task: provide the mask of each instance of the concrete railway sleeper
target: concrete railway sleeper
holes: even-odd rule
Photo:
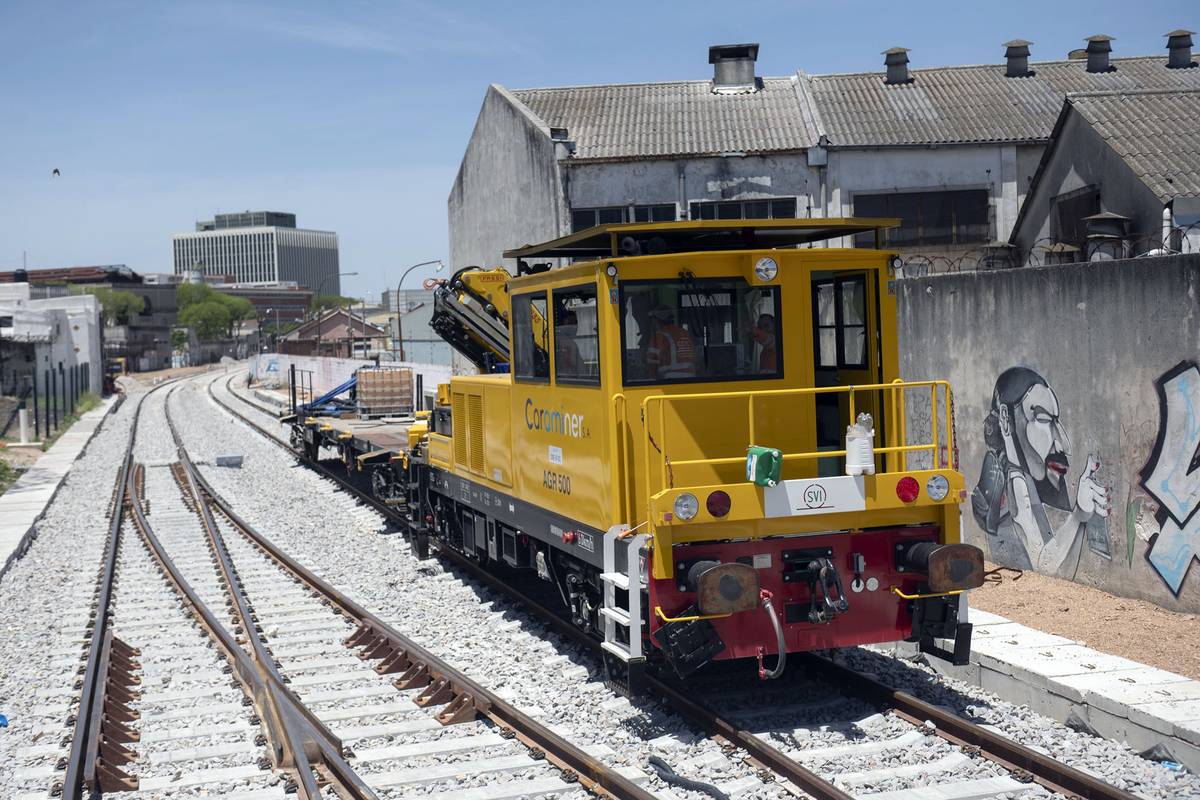
[[[232,507],[211,488],[191,462],[172,423],[183,473],[193,497],[204,498],[198,505],[211,539],[222,546],[222,573],[235,574],[211,513],[214,509],[285,574],[320,597],[322,602],[356,626],[354,633],[344,640],[345,646],[357,651],[360,660],[377,662],[373,671],[380,675],[396,675],[393,684],[399,691],[417,691],[414,701],[417,706],[439,710],[433,718],[441,725],[452,725],[482,718],[499,729],[501,738],[512,738],[524,745],[534,758],[558,768],[566,777],[565,791],[574,783],[597,796],[637,800],[649,800],[654,796],[629,778],[557,734],[426,649],[399,633],[383,620],[351,600],[273,544],[239,517]],[[262,626],[255,618],[248,630]]]
[[[844,666],[814,655],[805,660],[818,663],[824,678],[870,704],[952,744],[966,754],[988,760],[1012,774],[1013,778],[974,782],[974,790],[965,783],[963,790],[976,798],[1002,792],[1022,793],[1021,785],[1037,784],[1066,797],[1093,800],[1136,800],[1134,795],[1026,746]],[[809,795],[822,800],[849,800],[853,795],[775,747],[743,725],[708,708],[672,681],[651,674],[647,676],[650,692],[666,700],[675,711],[727,747],[742,750],[751,763],[773,773]],[[599,643],[561,616],[462,555],[445,546],[438,551],[470,575],[514,599],[564,636],[599,653]],[[208,392],[220,407],[348,490],[398,524],[405,525],[397,509],[366,492],[338,470],[300,454],[244,412],[217,397],[210,382]],[[271,414],[233,390],[231,377],[225,385],[235,399],[267,417]]]
[[[238,516],[231,506],[193,469],[191,475],[206,501],[202,506],[212,505],[243,535],[296,580],[316,593],[357,626],[356,630],[345,642],[346,646],[357,650],[360,659],[377,662],[374,670],[381,675],[395,675],[394,685],[401,690],[421,690],[414,701],[421,707],[442,706],[435,719],[445,726],[483,717],[498,727],[502,736],[513,736],[540,758],[544,758],[586,789],[597,795],[634,800],[650,800],[654,795],[559,735],[407,637],[330,585],[278,548]]]

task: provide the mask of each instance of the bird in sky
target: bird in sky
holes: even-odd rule
[[[61,176],[60,170],[58,168],[54,168],[52,172],[52,176],[55,177]]]

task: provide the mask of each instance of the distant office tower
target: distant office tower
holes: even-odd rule
[[[324,294],[340,294],[338,247],[337,235],[333,232],[297,229],[295,214],[264,211],[216,215],[215,220],[196,222],[196,232],[172,235],[174,273],[181,275],[194,270],[206,275],[228,276],[233,283],[274,283],[291,281]]]

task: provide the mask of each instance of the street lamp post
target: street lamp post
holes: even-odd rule
[[[275,347],[276,351],[278,351],[278,342],[280,330],[279,310],[277,306],[274,308],[268,308],[265,314],[270,315],[274,311],[276,326],[274,330],[273,343]]]
[[[314,303],[318,305],[316,317],[318,334],[316,352],[317,357],[321,356],[322,333],[322,327],[320,315],[319,302],[321,295],[321,290],[328,280],[334,277],[351,276],[356,276],[359,274],[356,271],[352,272],[345,272],[328,275],[319,282],[317,292],[314,298]]]
[[[396,297],[397,341],[399,361],[404,361],[404,354],[402,338],[402,314],[400,306],[400,297],[401,285],[405,279],[414,269],[432,264],[438,264],[434,272],[440,272],[444,268],[444,264],[440,259],[436,259],[415,264],[406,269],[400,278],[397,284]]]

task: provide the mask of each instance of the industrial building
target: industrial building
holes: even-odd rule
[[[433,312],[433,290],[402,290],[388,289],[382,293],[384,313],[381,317],[390,325],[391,348],[399,360],[429,364],[452,364],[455,359],[455,352],[445,340],[433,330],[430,324]]]
[[[103,319],[103,353],[106,358],[125,358],[129,369],[136,371],[150,371],[168,366],[171,362],[170,334],[177,320],[176,285],[162,282],[157,275],[144,276],[121,264],[34,269],[0,272],[0,284],[25,283],[31,286],[34,299],[68,298],[72,293],[72,285],[83,290],[105,288],[128,292],[142,298],[142,311],[125,319]]]
[[[1013,233],[1012,243],[1028,265],[1123,258],[1179,252],[1200,252],[1200,134],[1194,122],[1200,118],[1200,89],[1187,91],[1164,90],[1075,94],[1066,99],[1050,147],[1045,153]]]
[[[194,271],[206,275],[230,275],[233,283],[278,283],[291,281],[324,294],[340,294],[338,246],[337,233],[297,228],[295,215],[279,212],[248,212],[215,216],[215,220],[197,222],[195,232],[172,235],[174,273],[178,275]]]
[[[35,377],[42,392],[50,382],[49,373],[64,374],[83,365],[88,366],[75,374],[86,375],[86,390],[99,394],[102,388],[103,372],[101,341],[101,307],[95,296],[48,293],[45,287],[27,282],[2,281],[0,285],[0,395],[20,395],[33,386]]]
[[[904,222],[887,241],[914,260],[962,268],[1012,261],[1008,240],[1068,93],[1200,88],[1200,70],[1176,67],[1192,61],[1190,35],[1180,30],[1168,35],[1168,53],[1119,59],[1111,56],[1113,37],[1098,34],[1064,60],[1032,61],[1030,41],[1005,42],[1003,63],[913,69],[904,47],[885,50],[880,72],[764,77],[757,74],[758,44],[721,45],[709,48],[710,77],[698,80],[512,90],[490,85],[448,200],[452,264],[503,264],[502,251],[606,222],[763,217],[897,216]]]

